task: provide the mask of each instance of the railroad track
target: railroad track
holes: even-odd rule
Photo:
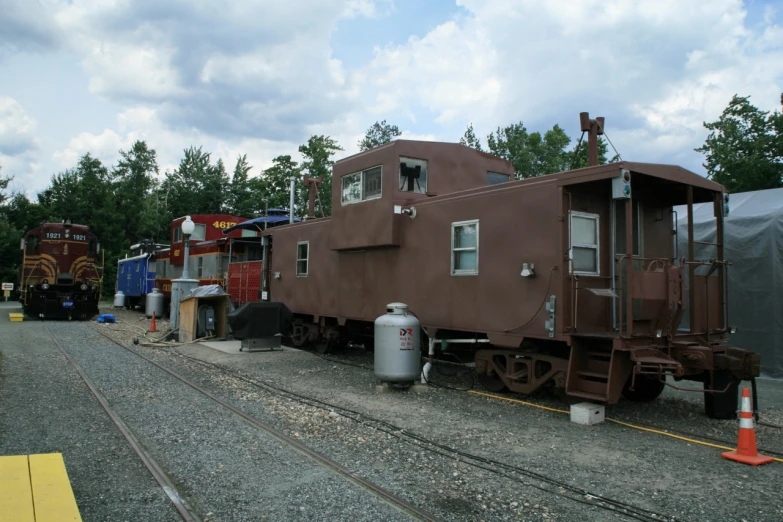
[[[303,404],[337,413],[356,422],[372,427],[402,441],[415,445],[421,449],[465,463],[546,493],[562,497],[575,502],[638,520],[649,522],[662,522],[680,520],[680,518],[639,507],[623,501],[607,497],[527,469],[504,462],[474,455],[445,445],[369,415],[314,398],[299,394],[243,375],[236,370],[173,351],[171,353],[205,367],[215,369],[224,375],[249,384],[263,391]],[[132,352],[142,358],[146,358],[97,329],[96,331],[115,344]],[[337,362],[327,358],[323,358],[331,362]]]
[[[115,341],[98,330],[94,330],[110,341],[164,372],[240,417],[248,423],[283,442],[301,454],[328,469],[343,479],[361,488],[380,500],[416,520],[427,521],[440,521],[441,519],[400,498],[381,487],[363,478],[326,456],[314,450],[254,417],[249,415],[174,372],[139,353]],[[49,335],[59,350],[74,368],[137,454],[186,522],[201,522],[201,518],[180,494],[165,472],[148,451],[141,445],[127,425],[111,407],[106,399],[97,389],[78,364],[63,347],[48,327],[44,325]]]

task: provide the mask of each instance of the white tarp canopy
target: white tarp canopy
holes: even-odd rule
[[[729,205],[729,214],[724,220],[724,256],[731,264],[728,268],[729,325],[737,327],[737,333],[731,335],[731,345],[755,351],[761,355],[761,377],[783,380],[783,188],[730,194]],[[715,242],[716,222],[712,203],[694,204],[694,241]],[[687,235],[688,225],[687,206],[675,207],[678,218],[677,234],[680,257],[687,257]],[[715,258],[716,248],[696,244],[695,257],[701,259]]]

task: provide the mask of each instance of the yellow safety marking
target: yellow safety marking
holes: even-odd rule
[[[26,455],[0,456],[0,511],[4,520],[12,520],[20,522],[35,522],[35,517],[32,499],[28,459]]]
[[[31,481],[36,518],[36,522],[57,521],[63,522],[68,521],[81,521],[79,510],[72,490],[63,459],[61,453],[39,454],[29,456],[29,461]]]

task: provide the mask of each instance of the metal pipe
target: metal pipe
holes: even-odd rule
[[[687,188],[687,202],[688,224],[688,261],[693,261],[695,256],[694,251],[694,239],[693,235],[694,231],[693,216],[693,187],[689,185]],[[694,322],[695,295],[693,285],[693,280],[695,272],[695,267],[689,263],[688,271],[689,313],[689,327],[690,333],[695,333]]]
[[[613,331],[617,331],[617,308],[616,285],[615,281],[617,257],[616,246],[616,200],[611,200],[610,216],[611,238],[611,251],[612,255],[611,260],[611,288],[614,294],[616,295],[611,298],[612,306],[612,327]]]
[[[291,183],[290,188],[290,202],[289,223],[293,223],[294,217],[294,210],[295,188],[295,178],[292,176],[290,180]]]
[[[626,277],[627,285],[626,298],[627,334],[630,338],[633,334],[633,300],[632,296],[633,262],[634,257],[633,250],[633,200],[629,197],[626,202],[625,209],[625,224],[627,257],[628,261],[626,271]]]
[[[182,277],[182,279],[189,279],[189,245],[190,235],[185,233],[184,238],[185,240],[184,266]]]

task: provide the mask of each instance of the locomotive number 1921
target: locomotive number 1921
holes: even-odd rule
[[[45,239],[61,239],[62,237],[61,233],[57,232],[47,232],[45,237],[47,238]]]
[[[73,236],[73,240],[78,241],[85,241],[87,240],[87,236],[86,235],[78,234],[74,234]]]

